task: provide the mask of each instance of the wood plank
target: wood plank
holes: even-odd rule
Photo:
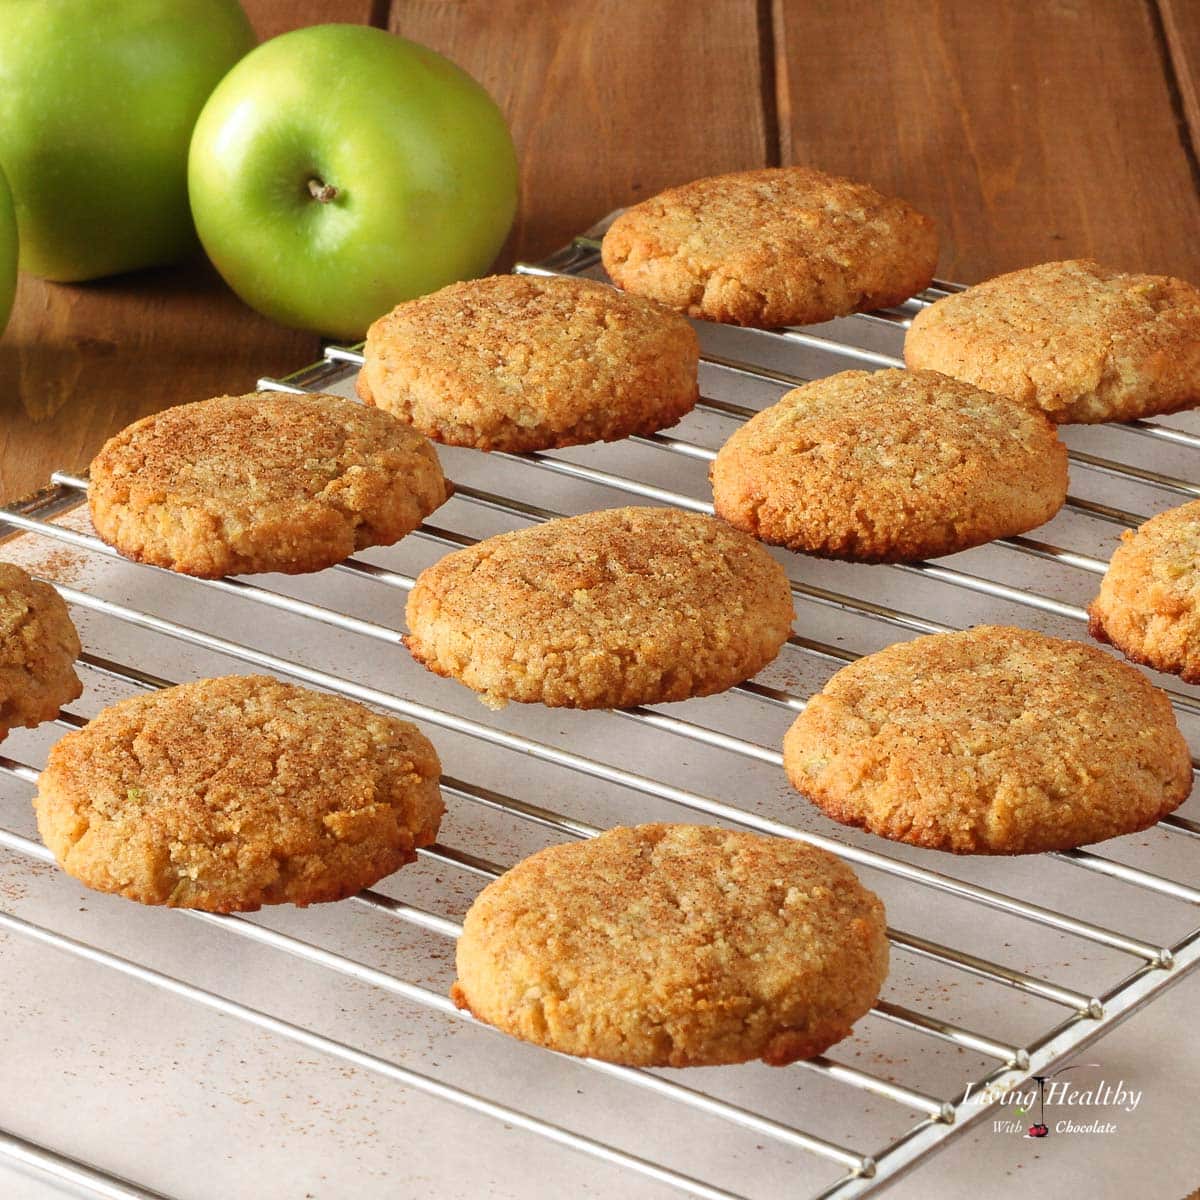
[[[55,285],[23,275],[9,326],[0,342],[0,503],[15,499],[44,485],[53,469],[83,469],[106,437],[137,417],[172,404],[220,393],[250,391],[259,375],[285,373],[318,356],[318,338],[285,329],[255,314],[239,302],[204,262],[144,272],[78,286]],[[319,20],[366,20],[373,14],[370,0],[246,0],[245,6],[260,37]]]
[[[344,22],[384,25],[388,0],[295,0],[240,0],[261,42],[291,29],[317,24]]]
[[[1192,0],[1157,0],[1157,7],[1170,60],[1169,64],[1177,94],[1179,113],[1185,127],[1183,131],[1190,143],[1194,166],[1196,157],[1200,155],[1200,7]]]
[[[653,4],[630,4],[621,0],[523,0],[499,5],[487,0],[393,0],[389,28],[448,55],[487,87],[506,113],[521,155],[522,203],[512,239],[502,262],[546,254],[616,207],[636,201],[664,187],[710,173],[762,165],[767,159],[767,136],[762,104],[757,5],[750,0],[658,0]]]
[[[938,218],[943,235],[942,276],[967,282],[1038,261],[1091,255],[1118,267],[1172,273],[1200,281],[1200,206],[1187,153],[1180,139],[1151,12],[1142,4],[1045,3],[1040,0],[1016,0],[1002,5],[958,3],[879,3],[875,0],[820,0],[814,3],[774,2],[783,161],[804,162],[865,179],[908,198]]]

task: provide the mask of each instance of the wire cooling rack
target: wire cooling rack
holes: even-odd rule
[[[264,670],[415,720],[439,745],[451,809],[438,842],[414,865],[343,905],[235,916],[143,911],[117,899],[89,896],[85,918],[74,917],[80,889],[52,873],[35,921],[10,902],[0,912],[0,934],[51,950],[382,1080],[449,1103],[451,1136],[465,1109],[506,1126],[500,1182],[529,1167],[520,1188],[532,1196],[538,1142],[554,1142],[620,1170],[621,1195],[853,1197],[867,1194],[918,1163],[989,1111],[979,1099],[1047,1072],[1183,977],[1200,962],[1199,823],[1194,802],[1146,833],[1098,847],[1021,859],[961,859],[901,846],[833,825],[787,788],[778,747],[785,728],[832,670],[895,639],[994,620],[1083,638],[1085,610],[1118,532],[1200,491],[1189,479],[1200,443],[1188,419],[1069,430],[1073,493],[1061,515],[1041,530],[934,563],[869,568],[784,554],[798,608],[795,630],[778,662],[721,698],[587,715],[516,706],[490,714],[461,686],[424,674],[400,648],[404,596],[421,566],[493,532],[601,506],[645,502],[710,513],[705,467],[733,426],[798,382],[846,368],[894,366],[911,313],[954,287],[941,283],[905,306],[798,331],[762,332],[701,324],[703,401],[675,430],[615,445],[518,455],[440,449],[457,494],[412,537],[314,576],[195,581],[123,561],[94,537],[82,506],[87,480],[60,472],[44,493],[0,513],[7,554],[57,585],[83,630],[85,697],[57,723],[71,730],[113,698],[222,670]],[[852,1037],[821,1058],[788,1067],[648,1072],[565,1058],[505,1039],[456,1010],[446,996],[459,920],[476,889],[518,858],[551,841],[590,836],[613,823],[660,819],[711,820],[818,844],[849,861],[888,904],[893,969],[882,998]],[[0,1130],[0,1156],[99,1196],[130,1197],[196,1194],[158,1163],[153,1181],[131,1182],[130,1158],[46,1143]],[[52,734],[13,733],[0,756],[1,845],[10,855],[1,883],[53,860],[33,836],[27,803]],[[331,345],[322,361],[260,389],[349,393],[361,353]],[[527,273],[602,276],[596,239],[605,223]],[[287,964],[338,1012],[260,985]],[[1200,692],[1162,678],[1188,735],[1200,734]],[[215,937],[205,971],[181,949],[200,924]],[[381,950],[349,912],[405,937]],[[477,1162],[451,1163],[471,1195]],[[382,997],[386,1017],[361,1015]]]

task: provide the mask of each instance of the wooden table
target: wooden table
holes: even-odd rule
[[[940,276],[968,282],[1039,260],[1091,255],[1117,266],[1200,278],[1200,6],[1193,0],[751,0],[393,0],[243,0],[262,37],[322,20],[369,21],[442,50],[481,80],[504,107],[521,151],[522,206],[502,262],[544,254],[611,209],[695,176],[767,164],[807,163],[858,177],[910,199],[940,220],[943,242]],[[196,264],[68,287],[23,277],[10,327],[0,343],[0,500],[16,499],[43,484],[54,467],[81,468],[108,434],[150,410],[224,391],[248,391],[259,375],[285,373],[318,355],[318,338],[281,328],[243,308],[205,264]]]

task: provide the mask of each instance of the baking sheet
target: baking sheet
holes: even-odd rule
[[[320,1056],[34,944],[0,934],[0,998],[6,1014],[0,1072],[0,1126],[175,1196],[665,1196],[677,1193]],[[807,1196],[840,1177],[841,1169],[539,1051],[206,926],[182,913],[153,911],[84,890],[52,868],[0,851],[0,896],[11,911],[371,1051],[751,1197]],[[492,715],[462,686],[426,674],[401,650],[210,591],[164,573],[23,536],[4,545],[3,556],[81,590],[223,635],[361,683],[580,752],[796,825],[940,870],[1162,944],[1196,927],[1192,908],[1049,859],[966,860],[889,844],[833,825],[792,792],[779,770],[606,715],[514,706]],[[1085,1180],[1143,1179],[1152,1163],[1160,1195],[1182,1194],[1199,1181],[1186,1123],[1200,1096],[1200,1053],[1181,1020],[1200,994],[1193,978],[1083,1056],[1144,1089],[1143,1107],[1120,1119],[1118,1134],[1031,1142],[981,1130],[892,1190],[893,1195],[1010,1195],[1013,1181],[1061,1179],[1070,1162]],[[861,877],[886,899],[890,923],[1088,993],[1103,991],[1139,964],[1128,956],[865,869]],[[801,1067],[748,1066],[663,1074],[867,1153],[908,1129],[920,1114],[847,1088]],[[683,808],[429,726],[448,773],[601,825],[659,819],[700,819]],[[452,944],[350,902],[307,909],[274,908],[251,919],[443,992],[452,980]],[[895,951],[885,998],[1021,1045],[1067,1015],[1063,1008]],[[1004,621],[1079,638],[1078,623],[892,569],[820,562],[780,553],[794,577],[956,625]],[[829,1057],[946,1098],[996,1062],[870,1016]],[[637,501],[634,497],[493,456],[439,448],[452,479],[566,513]],[[75,613],[88,649],[175,680],[252,668],[92,613]],[[1095,577],[993,545],[942,562],[1080,605],[1095,592]],[[508,865],[553,839],[549,831],[454,800],[439,840]],[[707,500],[703,464],[625,442],[555,454]],[[326,571],[310,577],[259,582],[399,629],[404,592]],[[424,861],[386,880],[377,890],[457,919],[466,910],[479,879]],[[789,714],[729,695],[663,707],[687,719],[777,747]],[[1103,427],[1066,431],[1071,446],[1192,478],[1197,454]],[[1195,882],[1196,841],[1154,829],[1104,846],[1104,854],[1172,878]],[[904,635],[897,628],[798,600],[796,632],[864,653]],[[1073,468],[1072,493],[1147,514],[1180,502],[1179,496]],[[1107,558],[1119,529],[1064,512],[1036,537]],[[705,394],[760,408],[785,388],[709,365],[701,377]],[[789,649],[759,679],[803,694],[818,688],[836,665]],[[520,521],[455,498],[431,520],[475,537],[518,526]],[[446,550],[415,536],[360,557],[413,574]],[[777,349],[781,369],[807,377],[848,365],[826,351],[789,344]],[[29,786],[0,778],[2,824],[33,837]],[[726,419],[695,413],[672,432],[716,448],[733,427]],[[13,733],[4,752],[38,766],[60,729]],[[89,715],[130,690],[90,671],[76,712]],[[708,351],[736,357],[756,335],[703,326]],[[47,1195],[47,1186],[0,1167],[0,1195]],[[881,352],[894,352],[901,332],[878,325],[870,333]],[[1200,420],[1186,415],[1171,423],[1200,433]],[[1195,750],[1200,728],[1181,718]],[[80,511],[63,520],[88,529]],[[1200,817],[1195,799],[1180,814]]]

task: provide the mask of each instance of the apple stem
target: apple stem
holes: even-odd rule
[[[311,196],[320,203],[328,203],[334,200],[338,194],[338,189],[318,178],[313,177],[307,181],[307,187]]]

